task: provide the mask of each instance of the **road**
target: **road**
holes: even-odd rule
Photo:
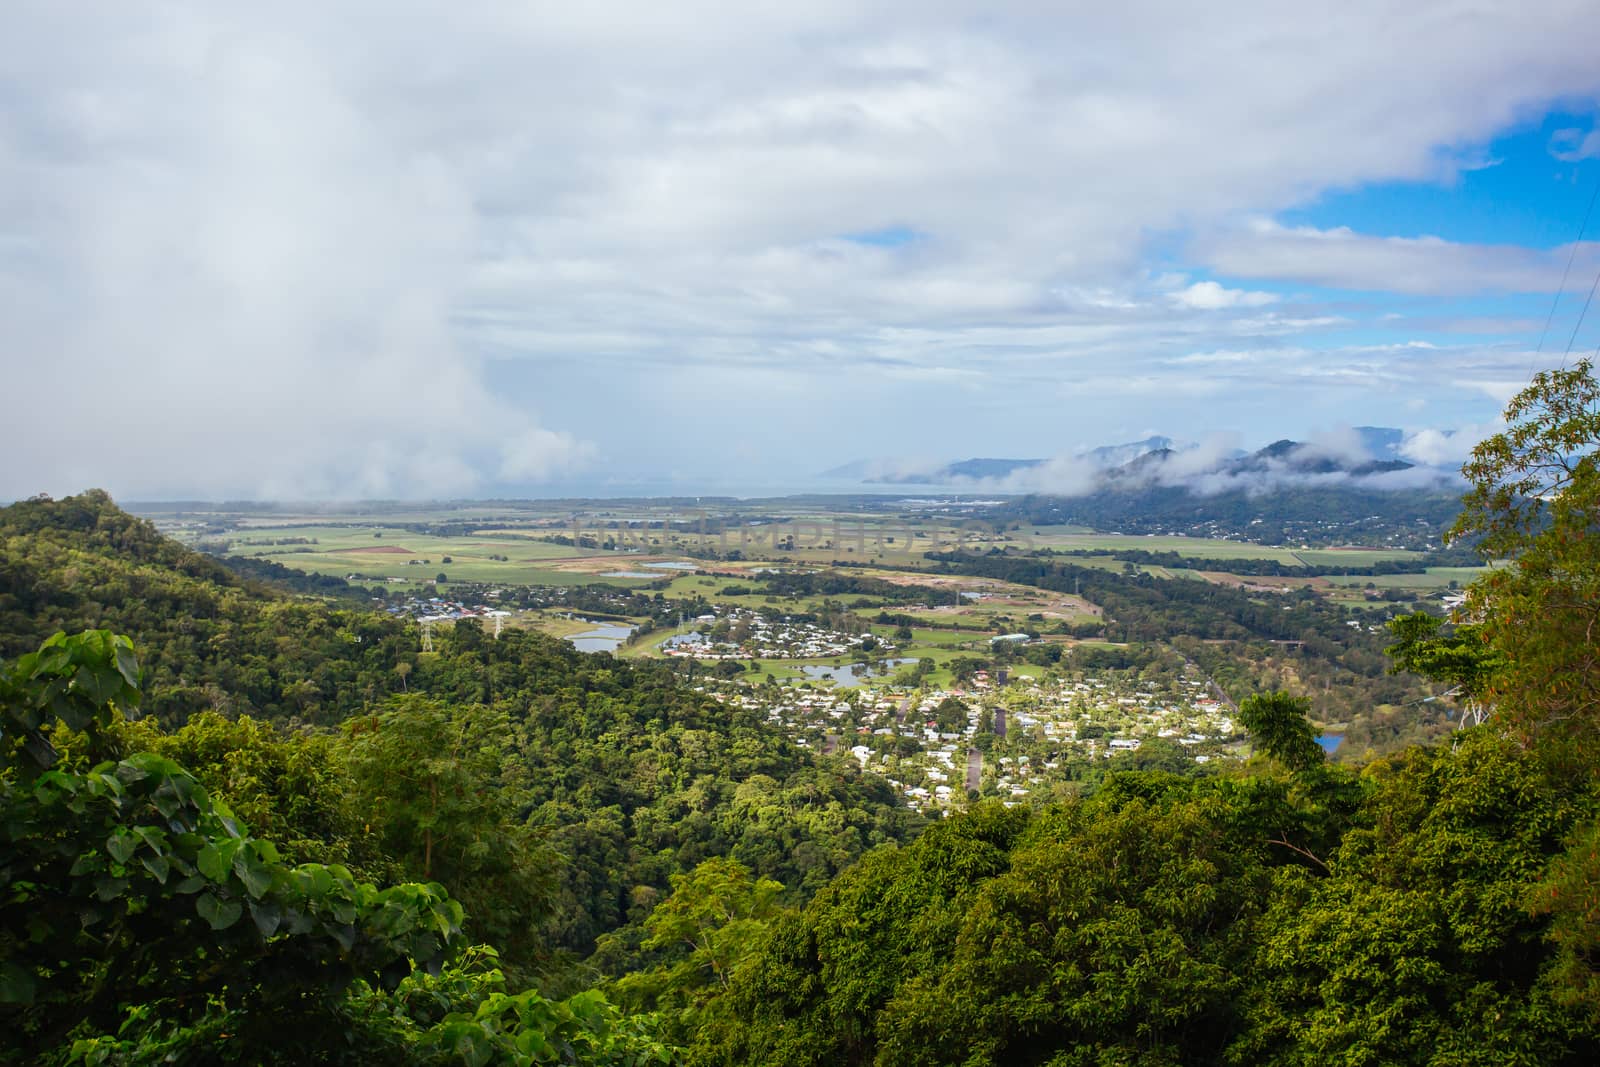
[[[1221,702],[1225,704],[1237,714],[1238,705],[1214,679],[1188,657],[1184,657],[1184,662],[1189,666],[1199,672],[1214,696]]]
[[[971,791],[976,791],[981,783],[983,760],[982,752],[973,747],[968,753],[967,762],[966,788]]]
[[[994,715],[994,732],[997,738],[1005,738],[1007,729],[1006,714],[1004,708],[996,708]]]

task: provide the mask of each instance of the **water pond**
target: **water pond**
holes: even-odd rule
[[[866,678],[885,676],[901,665],[915,663],[915,659],[905,658],[885,660],[881,671],[871,671],[863,664],[847,664],[837,667],[826,665],[808,665],[799,668],[808,680],[817,681],[830,681],[835,685],[841,687],[859,687]]]
[[[627,624],[597,623],[594,630],[578,634],[569,639],[576,649],[583,652],[614,652],[633,632],[635,627]]]

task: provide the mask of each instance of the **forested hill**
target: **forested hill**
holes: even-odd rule
[[[121,511],[104,492],[91,491],[59,500],[35,499],[0,508],[0,657],[11,658],[36,648],[52,632],[104,628],[133,637],[144,665],[145,712],[173,726],[206,708],[273,719],[332,723],[405,687],[395,671],[409,648],[402,624],[380,615],[282,595],[162,536],[151,524]]]
[[[0,509],[0,651],[7,660],[39,646],[53,632],[103,628],[131,636],[143,667],[144,714],[170,731],[206,710],[291,726],[327,728],[390,711],[390,701],[425,701],[449,715],[475,708],[494,753],[489,779],[500,783],[525,818],[567,859],[543,936],[544,948],[588,954],[596,938],[639,921],[673,876],[710,857],[732,857],[784,885],[798,901],[875,844],[911,837],[921,820],[897,804],[887,785],[842,762],[824,767],[749,710],[724,707],[681,684],[666,664],[581,654],[566,643],[532,631],[509,630],[496,641],[465,620],[437,638],[438,653],[420,654],[415,626],[384,615],[276,593],[160,536],[150,524],[125,514],[100,492],[55,501],[35,500]],[[624,951],[639,938],[624,934],[613,946]]]
[[[1235,487],[1208,494],[1182,486],[1139,486],[1123,490],[1102,490],[1080,497],[1028,496],[994,507],[989,516],[999,523],[1065,524],[1137,534],[1183,532],[1193,535],[1243,537],[1262,544],[1306,543],[1388,543],[1401,547],[1423,548],[1427,543],[1435,544],[1460,509],[1460,491],[1454,487],[1393,491],[1346,485],[1326,486]],[[1405,540],[1387,540],[1397,531],[1406,533]]]

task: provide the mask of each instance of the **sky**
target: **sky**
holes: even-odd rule
[[[1600,268],[1600,206],[1582,231],[1600,176],[1600,6],[1590,0],[1196,3],[721,2],[205,3],[6,0],[0,12],[0,499],[102,486],[120,498],[412,498],[808,488],[825,469],[861,458],[913,466],[977,456],[1055,457],[1152,434],[1248,447],[1378,425],[1405,428],[1413,459],[1456,464],[1532,372],[1600,349],[1600,306],[1579,319]]]

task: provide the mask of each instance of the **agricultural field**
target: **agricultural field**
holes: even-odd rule
[[[1361,566],[1382,562],[1411,560],[1420,558],[1421,553],[1398,549],[1352,547],[1348,548],[1298,549],[1292,554],[1306,566],[1312,568],[1354,566]]]
[[[1304,566],[1291,549],[1278,546],[1267,546],[1232,540],[1179,536],[1159,536],[1055,531],[1072,528],[1048,527],[1024,527],[1011,536],[1031,542],[1038,549],[1048,548],[1066,552],[1080,551],[1109,553],[1119,551],[1175,552],[1182,556],[1218,559],[1271,559],[1287,565]]]
[[[151,517],[180,537],[309,572],[342,577],[424,598],[442,594],[433,581],[442,572],[450,583],[565,588],[598,584],[662,594],[664,600],[726,611],[762,607],[815,616],[846,609],[911,658],[933,658],[939,669],[954,655],[982,655],[993,634],[1026,630],[1060,641],[1099,622],[1100,607],[1076,596],[982,578],[931,573],[925,551],[956,548],[1087,552],[1071,563],[1118,573],[1133,567],[1157,578],[1214,582],[1268,595],[1308,587],[1335,601],[1356,606],[1370,601],[1366,586],[1436,597],[1453,581],[1464,585],[1481,572],[1476,568],[1442,567],[1414,575],[1280,577],[1229,573],[1226,565],[1203,572],[1153,564],[1129,565],[1112,554],[1133,551],[1224,561],[1267,561],[1310,570],[1417,558],[1415,553],[1392,549],[1267,547],[1234,539],[1093,532],[1079,526],[1030,525],[998,530],[957,512],[898,510],[842,500],[837,508],[812,501],[710,502],[704,508],[681,501],[561,501],[359,507],[340,512],[169,512]],[[824,573],[934,591],[928,597],[908,598],[861,592],[774,595],[763,584],[774,570]],[[580,635],[589,624],[567,611],[521,612],[516,622],[564,637]],[[839,667],[834,661],[773,660],[762,665],[776,677],[817,678],[804,668]],[[618,649],[624,655],[654,655],[669,631],[657,630]],[[915,637],[898,641],[876,619],[882,613],[911,619]]]
[[[1040,549],[1047,548],[1066,552],[1079,551],[1112,553],[1120,551],[1175,552],[1181,556],[1223,560],[1272,560],[1287,566],[1316,568],[1359,565],[1417,558],[1420,553],[1400,549],[1353,547],[1309,549],[1262,545],[1236,540],[1195,537],[1062,532],[1073,528],[1050,527],[1025,527],[1011,535]]]
[[[1394,588],[1433,590],[1448,588],[1452,581],[1463,587],[1489,571],[1488,567],[1433,567],[1420,574],[1398,574],[1373,577],[1351,576],[1328,576],[1325,580],[1330,586],[1363,588],[1370,582],[1379,589]]]
[[[516,584],[571,585],[599,580],[600,572],[619,569],[636,558],[626,554],[579,549],[521,537],[478,535],[441,537],[390,526],[299,525],[250,527],[229,535],[228,554],[265,559],[308,572],[342,577],[358,575],[357,582],[384,582],[396,579],[409,583],[428,582],[443,572],[453,581]],[[648,579],[615,579],[621,585],[645,585]]]

